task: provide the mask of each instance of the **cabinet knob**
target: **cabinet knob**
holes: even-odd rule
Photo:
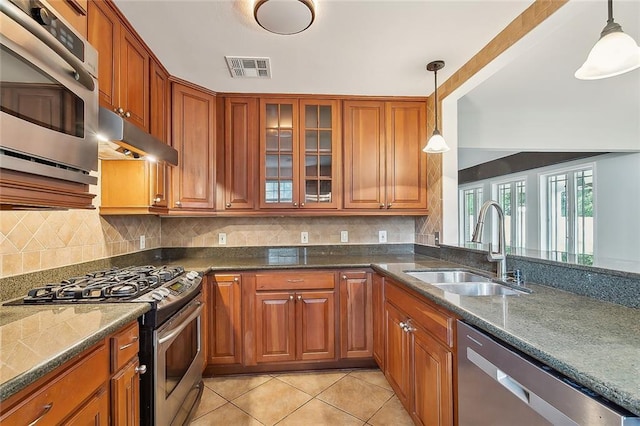
[[[300,202],[300,207],[304,207],[305,205],[305,204],[303,201],[301,204]]]
[[[381,203],[379,206],[380,209],[384,209],[385,208],[385,204]]]
[[[293,300],[294,298],[293,294],[292,296],[291,294],[289,297],[289,300]]]
[[[145,374],[147,370],[147,369],[146,365],[141,365],[135,368],[135,372],[139,374]]]
[[[122,107],[116,107],[118,108],[114,108],[114,112],[115,112],[120,115],[122,116],[124,113],[124,111]]]
[[[389,209],[393,206],[392,205],[390,202],[387,206],[387,209]]]
[[[124,117],[129,118],[131,115],[132,114],[128,111],[127,110],[124,114]]]
[[[298,300],[302,300],[302,296],[300,295],[298,295],[297,298]]]
[[[343,280],[347,280],[347,276],[345,275],[343,275],[342,278]]]
[[[298,207],[298,203],[296,202],[294,202],[293,205],[294,207]]]
[[[182,205],[181,201],[176,201],[175,204],[177,207],[181,207]]]
[[[234,277],[233,281],[235,282],[239,282],[239,278],[238,277]]]
[[[226,203],[226,208],[231,208],[232,204],[230,203]]]
[[[400,322],[399,325],[399,327],[403,329],[404,330],[407,325],[405,322]]]
[[[161,201],[161,197],[157,197],[153,199],[154,203],[157,203]]]

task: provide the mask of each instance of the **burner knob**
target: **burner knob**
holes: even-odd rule
[[[198,277],[199,276],[198,272],[194,271],[191,271],[186,274],[188,275],[186,275],[189,280],[192,280]]]
[[[164,297],[166,297],[170,295],[171,294],[170,290],[165,287],[162,287],[155,290],[159,293]]]
[[[151,294],[151,296],[154,300],[159,301],[163,300],[165,296],[159,291],[153,291]]]

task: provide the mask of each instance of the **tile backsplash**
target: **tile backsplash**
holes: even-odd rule
[[[227,247],[262,246],[301,246],[300,235],[303,231],[308,233],[309,245],[378,244],[378,231],[385,230],[389,244],[417,242],[425,224],[423,218],[405,217],[326,217],[212,218],[160,218],[153,216],[100,216],[97,211],[70,210],[66,211],[0,211],[0,277],[6,277],[141,251],[139,235],[145,235],[146,249],[162,247],[218,247],[218,233],[226,233]],[[340,243],[340,231],[348,231],[349,243]]]

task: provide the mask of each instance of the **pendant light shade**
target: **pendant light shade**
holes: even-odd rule
[[[423,152],[428,153],[443,153],[450,150],[445,140],[438,129],[438,98],[437,93],[438,89],[437,78],[437,71],[444,68],[445,63],[441,60],[437,60],[429,63],[426,67],[428,71],[434,71],[435,92],[434,100],[435,102],[435,123],[434,130],[426,145],[423,149]]]
[[[608,0],[608,17],[607,24],[601,33],[601,37],[591,50],[585,62],[575,73],[575,77],[584,80],[590,80],[601,79],[615,76],[640,68],[640,48],[633,38],[623,32],[621,26],[613,21],[613,13],[612,0]]]
[[[296,34],[305,30],[312,24],[315,18],[315,6],[313,0],[257,0],[254,7],[254,16],[257,23],[265,29],[273,33],[284,35]]]

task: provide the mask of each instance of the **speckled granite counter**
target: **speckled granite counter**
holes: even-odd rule
[[[149,310],[149,305],[141,303],[123,303],[125,304],[33,306],[0,306],[0,402],[61,365],[65,362],[137,318]]]
[[[495,297],[467,297],[449,294],[407,275],[402,271],[435,268],[465,268],[460,265],[416,254],[347,254],[301,255],[299,250],[295,256],[288,256],[286,251],[275,250],[268,255],[255,257],[230,256],[218,257],[196,256],[173,256],[167,259],[159,259],[153,263],[183,265],[185,269],[205,272],[271,269],[374,267],[377,271],[387,275],[454,312],[468,322],[503,340],[527,354],[548,364],[569,377],[594,390],[635,414],[640,415],[640,310],[609,303],[544,286],[532,284],[533,294],[519,296]],[[2,398],[9,390],[4,378],[0,376],[3,383],[0,387]],[[5,354],[3,349],[0,359],[4,365]],[[3,312],[1,325],[7,323]]]

